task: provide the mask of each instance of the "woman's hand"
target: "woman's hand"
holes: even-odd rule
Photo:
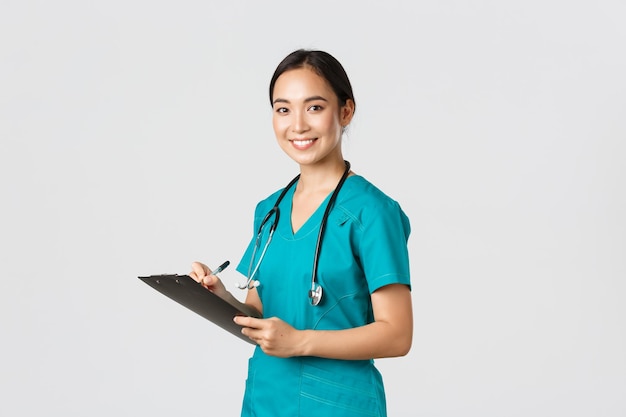
[[[213,275],[211,270],[207,266],[202,263],[198,262],[192,262],[192,270],[189,274],[189,276],[201,284],[201,285],[220,297],[225,299],[229,294],[222,282],[217,276]]]
[[[237,316],[234,320],[236,324],[243,326],[242,333],[258,344],[265,353],[272,356],[283,357],[299,356],[303,354],[300,350],[302,339],[299,335],[303,334],[282,320],[275,317],[266,319],[260,319],[249,317]]]

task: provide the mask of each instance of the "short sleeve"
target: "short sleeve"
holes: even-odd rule
[[[410,286],[410,276],[409,257],[407,243],[411,231],[409,219],[396,201],[389,199],[377,202],[363,212],[363,233],[359,247],[359,256],[367,281],[370,293],[386,285],[398,283]]]

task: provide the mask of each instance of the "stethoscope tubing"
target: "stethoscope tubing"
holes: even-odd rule
[[[258,281],[253,281],[256,274],[266,253],[279,221],[280,214],[279,205],[289,189],[299,180],[300,175],[296,175],[281,192],[274,205],[264,217],[258,228],[255,243],[248,270],[248,278],[245,285],[238,285],[242,289],[250,289],[259,285]],[[321,246],[323,239],[329,214],[332,208],[340,190],[349,174],[351,165],[348,161],[344,161],[346,167],[340,180],[332,194],[326,207],[321,222],[315,249],[311,280],[311,288],[308,294],[312,305],[318,305],[321,300],[322,294],[322,289],[317,282],[317,275],[319,259],[321,254]],[[270,227],[268,238],[254,269],[252,268],[260,243],[264,226],[272,217],[274,215],[274,221]]]
[[[317,272],[319,260],[321,252],[321,245],[326,227],[329,214],[333,206],[338,194],[350,171],[350,162],[345,161],[346,168],[338,184],[332,194],[327,205],[321,222],[315,249],[314,260],[312,272],[312,279],[311,291],[315,291],[315,286],[317,282]]]

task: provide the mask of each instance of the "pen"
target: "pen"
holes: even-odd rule
[[[224,270],[225,268],[229,266],[230,262],[228,260],[226,261],[214,270],[212,271],[210,275],[216,275]]]

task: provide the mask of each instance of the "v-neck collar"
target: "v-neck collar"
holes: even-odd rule
[[[298,239],[306,237],[310,232],[318,231],[320,226],[322,217],[332,193],[329,193],[312,214],[306,220],[297,231],[294,231],[292,225],[292,221],[293,199],[297,183],[287,192],[281,204],[281,210],[284,210],[286,219],[279,227],[283,236],[287,236],[292,239]]]
[[[306,221],[301,226],[298,230],[294,232],[291,221],[293,205],[293,198],[297,184],[297,181],[287,192],[280,204],[280,209],[285,215],[285,220],[279,222],[277,229],[283,237],[295,240],[303,238],[314,232],[318,232],[324,212],[333,192],[330,192]],[[361,177],[357,174],[347,177],[339,194],[338,198],[335,202],[336,206],[339,202],[339,197],[350,188],[350,184],[355,180],[351,179]]]

